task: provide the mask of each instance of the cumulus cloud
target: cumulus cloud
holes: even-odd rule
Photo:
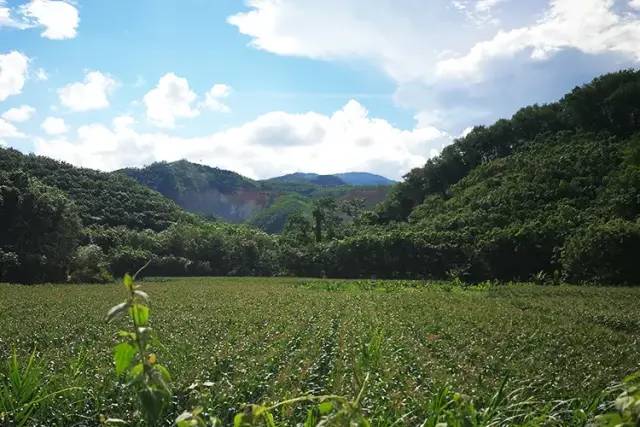
[[[145,105],[147,118],[158,127],[169,128],[175,127],[176,119],[194,117],[199,114],[198,109],[193,105],[197,96],[190,88],[187,79],[180,77],[173,73],[166,73],[159,81],[156,87],[147,93],[144,97],[143,101]]]
[[[73,111],[85,111],[101,109],[105,108],[109,106],[109,96],[113,91],[117,85],[116,81],[108,75],[97,71],[91,71],[86,74],[83,82],[76,82],[68,85],[58,90],[58,93],[61,104]]]
[[[5,120],[0,119],[0,139],[9,138],[22,138],[26,136],[21,132],[11,123]]]
[[[55,40],[70,39],[76,36],[79,23],[79,13],[75,6],[66,1],[56,0],[33,0],[28,3],[20,7],[20,12],[31,26],[38,27],[44,27],[42,37]]]
[[[10,96],[20,94],[24,85],[27,76],[29,59],[26,55],[16,51],[13,51],[6,54],[0,54],[0,101],[3,101]]]
[[[248,0],[248,10],[229,17],[227,21],[250,38],[252,47],[280,55],[298,56],[331,61],[366,60],[382,70],[398,84],[395,99],[400,105],[417,110],[423,118],[430,117],[430,123],[445,127],[456,135],[470,125],[488,122],[513,113],[517,107],[536,102],[551,102],[576,85],[584,83],[598,74],[636,65],[640,62],[640,0],[533,0],[529,1],[495,0],[403,0],[378,0],[374,9],[367,0]]]
[[[483,70],[490,61],[502,57],[512,57],[516,54],[525,50],[530,50],[530,58],[537,61],[547,60],[559,51],[572,48],[585,53],[595,55],[606,53],[618,53],[636,61],[640,61],[640,16],[618,14],[613,10],[614,0],[552,0],[549,8],[544,17],[536,24],[507,31],[501,31],[489,40],[477,43],[465,55],[444,60],[437,64],[437,75],[442,78],[481,79]]]
[[[15,19],[12,15],[12,11],[8,6],[7,8],[6,0],[0,0],[0,27],[24,28],[25,24],[21,23]]]
[[[494,9],[507,0],[453,0],[452,5],[457,9],[464,12],[471,21],[478,25],[482,25],[490,23],[493,24],[498,24],[499,20],[493,15]]]
[[[177,137],[158,132],[145,133],[135,130],[133,118],[126,116],[117,117],[111,125],[95,124],[80,127],[73,138],[38,139],[35,144],[37,153],[57,158],[80,166],[111,170],[127,166],[138,166],[161,160],[174,161],[182,158],[240,172],[253,178],[264,178],[305,169],[327,174],[355,170],[366,170],[397,178],[413,167],[422,165],[427,157],[437,153],[452,140],[449,135],[432,127],[420,127],[410,130],[398,129],[385,120],[372,117],[362,105],[352,100],[339,110],[330,115],[311,112],[300,114],[277,112],[267,113],[243,125],[202,137],[186,138]]]
[[[6,0],[0,0],[0,27],[9,27],[23,30],[33,28],[44,28],[41,34],[42,37],[55,40],[69,39],[74,38],[77,34],[77,28],[79,24],[79,14],[77,9],[73,4],[66,0],[32,0],[27,3],[13,9],[8,6]]]
[[[58,135],[66,133],[68,129],[66,123],[62,118],[52,117],[48,117],[41,123],[41,128],[49,135]]]
[[[6,111],[2,114],[2,118],[8,121],[18,123],[28,121],[32,117],[36,110],[32,107],[28,105],[24,105],[12,108]]]
[[[34,76],[37,81],[46,81],[48,80],[48,76],[47,71],[42,68],[38,68],[35,73],[35,76]]]
[[[327,60],[348,60],[356,58],[364,58],[372,61],[396,80],[405,81],[423,77],[439,54],[438,46],[442,44],[442,39],[448,39],[450,49],[462,47],[460,36],[470,29],[460,27],[457,35],[449,28],[457,16],[462,16],[461,12],[452,7],[450,0],[431,0],[427,6],[423,0],[378,0],[373,8],[369,0],[327,0],[320,2],[313,0],[252,0],[248,2],[251,10],[228,17],[228,22],[237,27],[240,32],[252,37],[251,46],[280,55],[298,56]]]
[[[203,104],[205,108],[207,108],[213,111],[224,112],[230,112],[230,108],[225,104],[224,104],[222,100],[230,95],[231,91],[231,86],[224,84],[214,84],[210,90],[205,94],[205,100]]]

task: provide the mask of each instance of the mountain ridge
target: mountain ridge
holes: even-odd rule
[[[276,233],[281,231],[289,216],[295,213],[310,214],[314,199],[329,196],[340,200],[363,199],[364,205],[369,208],[382,201],[391,187],[391,180],[375,174],[357,172],[341,174],[344,178],[333,175],[323,175],[311,173],[295,173],[263,180],[254,180],[232,171],[191,162],[184,159],[172,162],[157,162],[141,168],[126,168],[113,172],[129,177],[172,200],[187,211],[209,217],[215,217],[234,223],[250,223],[266,231]],[[375,185],[366,185],[367,182],[386,183]],[[350,184],[345,181],[358,182],[358,184]]]

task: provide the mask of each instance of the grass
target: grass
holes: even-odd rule
[[[430,412],[444,386],[477,399],[490,408],[497,392],[539,412],[561,403],[570,408],[570,398],[588,402],[605,388],[639,368],[640,340],[640,288],[543,287],[527,284],[465,287],[402,281],[330,281],[281,278],[194,278],[145,281],[144,288],[151,295],[152,322],[163,345],[157,353],[173,376],[174,399],[170,419],[197,400],[208,414],[215,414],[227,422],[248,403],[273,403],[309,393],[354,396],[361,390],[355,361],[369,342],[380,341],[382,355],[362,397],[362,405],[375,425],[389,425],[402,418],[396,425],[418,425]],[[114,334],[118,327],[104,323],[105,312],[124,298],[121,285],[50,285],[32,286],[0,285],[0,359],[11,362],[13,349],[26,361],[35,348],[35,363],[28,367],[44,379],[37,395],[47,397],[29,409],[30,422],[49,425],[96,424],[101,416],[134,419],[135,399],[115,377],[111,351],[117,339]],[[286,420],[299,419],[304,408],[294,406],[280,408],[279,417]],[[9,371],[0,366],[0,378]]]

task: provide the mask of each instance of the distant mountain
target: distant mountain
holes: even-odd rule
[[[265,181],[276,182],[303,183],[309,183],[326,187],[347,185],[354,186],[377,186],[381,185],[385,186],[395,184],[396,182],[382,176],[370,173],[362,172],[351,172],[336,174],[326,175],[298,172],[273,178]]]
[[[298,183],[308,183],[325,187],[340,186],[346,185],[346,182],[334,175],[323,175],[312,173],[306,173],[298,172],[269,179],[264,181],[271,182]]]
[[[346,173],[343,173],[332,175],[339,178],[347,184],[355,186],[376,186],[380,185],[385,186],[389,186],[395,184],[397,182],[380,175],[364,172],[350,172]]]
[[[328,196],[343,200],[358,198],[364,199],[366,208],[371,208],[384,199],[388,192],[391,181],[377,175],[362,173],[346,173],[343,178],[336,175],[324,175],[309,173],[296,173],[261,181],[255,181],[233,172],[182,160],[175,162],[158,162],[144,168],[129,168],[116,172],[127,176],[173,200],[185,210],[206,216],[210,216],[237,223],[248,222],[268,232],[277,232],[281,231],[290,214],[297,212],[310,213],[313,199]]]
[[[261,189],[260,183],[233,172],[180,160],[172,163],[158,162],[144,168],[129,168],[118,171],[155,190],[174,201],[186,210],[206,216],[213,216],[237,223],[245,221],[257,212],[270,204],[272,200],[272,196]]]

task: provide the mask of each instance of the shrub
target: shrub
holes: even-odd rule
[[[116,249],[110,259],[109,265],[109,269],[112,274],[116,276],[122,276],[127,273],[135,272],[152,258],[152,253],[146,250],[136,249],[126,246]]]
[[[88,282],[89,283],[105,283],[113,281],[113,278],[107,269],[108,265],[106,257],[101,248],[93,244],[77,247],[76,252],[71,261],[69,280],[76,283]]]
[[[608,284],[634,284],[639,281],[640,273],[640,264],[637,257],[640,252],[640,226],[636,223],[618,219],[602,223],[594,223],[585,228],[579,230],[568,239],[562,251],[562,264],[565,276],[569,281]]]

